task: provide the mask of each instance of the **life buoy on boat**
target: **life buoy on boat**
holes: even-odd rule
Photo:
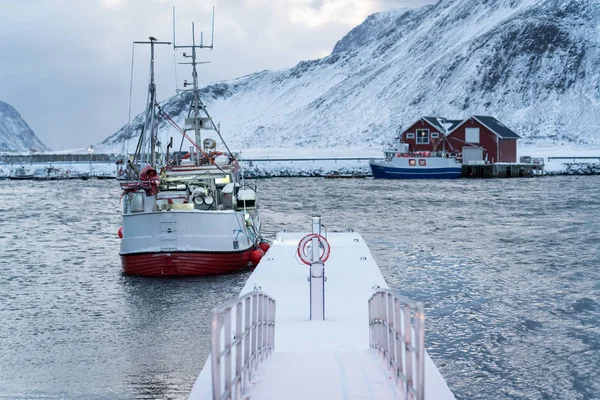
[[[386,162],[390,162],[391,161],[391,157],[389,156],[388,155],[385,159]]]

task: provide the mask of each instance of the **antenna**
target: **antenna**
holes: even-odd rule
[[[193,92],[192,105],[190,112],[190,117],[186,119],[186,126],[183,130],[194,130],[196,143],[201,143],[201,129],[214,129],[220,137],[228,152],[232,154],[222,137],[219,127],[213,121],[199,97],[198,78],[196,65],[206,63],[197,61],[197,49],[201,49],[208,48],[212,50],[214,47],[214,20],[215,8],[213,7],[212,23],[211,32],[212,34],[210,46],[203,44],[203,31],[200,32],[200,44],[196,45],[195,25],[192,21],[192,45],[176,45],[175,38],[176,27],[175,8],[173,8],[173,46],[175,51],[180,48],[185,49],[191,49],[191,55],[184,53],[184,57],[191,58],[191,62],[179,63],[182,64],[188,64],[192,65],[193,89],[189,90]],[[205,117],[200,117],[200,111],[202,111]],[[185,80],[184,87],[190,85]]]
[[[173,17],[173,47],[175,52],[177,49],[176,42],[175,37],[176,39],[175,21],[175,8],[174,6],[172,11]]]
[[[175,7],[173,7],[173,46],[174,50],[181,48],[192,48],[190,49],[199,48],[205,48],[214,49],[214,31],[215,11],[215,7],[213,7],[212,12],[211,35],[211,45],[203,45],[203,31],[200,32],[200,45],[195,45],[195,37],[194,33],[192,34],[193,38],[193,45],[181,46],[176,45],[176,22]]]
[[[212,21],[212,27],[211,40],[211,44],[210,49],[212,50],[214,47],[214,21],[215,13],[215,9],[213,6]]]
[[[174,63],[175,81],[175,89],[176,93],[178,89],[178,84],[177,67],[176,57],[177,56],[173,55]]]

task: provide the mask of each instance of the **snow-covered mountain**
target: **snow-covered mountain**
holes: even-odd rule
[[[202,97],[215,120],[220,121],[224,137],[232,147],[275,147],[308,146],[314,147],[355,146],[379,147],[391,137],[399,126],[406,127],[421,116],[432,115],[458,119],[473,115],[493,115],[522,136],[524,142],[543,142],[600,143],[600,2],[596,0],[441,0],[436,4],[414,9],[393,10],[372,15],[338,42],[331,55],[321,59],[301,62],[293,68],[279,71],[264,71],[230,81],[210,85],[202,89]],[[189,95],[180,94],[163,103],[163,108],[181,124],[187,113]],[[103,143],[114,144],[139,135],[142,119],[140,115],[132,122],[132,129],[122,128]],[[165,126],[163,137],[179,135]]]
[[[39,151],[44,151],[49,150],[36,136],[32,130],[13,107],[4,102],[0,101],[0,151],[28,151],[32,149]]]

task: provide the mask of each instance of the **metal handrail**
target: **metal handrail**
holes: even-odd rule
[[[372,159],[374,157],[362,157],[358,156],[356,157],[277,157],[245,158],[241,158],[238,160],[245,162],[274,162],[297,161],[360,161],[364,161]]]
[[[228,399],[241,399],[245,393],[253,374],[256,370],[259,363],[271,354],[274,348],[275,324],[275,300],[263,292],[259,291],[253,291],[213,309],[211,329],[212,354],[211,355],[213,400]],[[232,363],[232,354],[236,355]]]
[[[600,161],[600,156],[570,156],[572,157],[566,156],[561,156],[559,157],[547,157],[548,161],[555,160],[573,160],[574,163],[577,160],[596,160]]]
[[[400,296],[390,290],[378,289],[369,300],[369,315],[370,347],[378,349],[391,369],[395,376],[399,398],[413,400],[424,400],[425,385],[424,380],[425,349],[424,344],[425,337],[423,305]]]

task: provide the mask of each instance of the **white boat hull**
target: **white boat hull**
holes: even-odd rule
[[[462,165],[455,158],[445,157],[430,157],[408,156],[395,156],[387,161],[375,161],[369,162],[374,178],[397,179],[455,179],[462,177]]]
[[[166,275],[207,275],[234,272],[254,265],[256,261],[255,257],[257,238],[251,237],[253,232],[247,229],[243,212],[231,210],[215,211],[189,210],[171,210],[123,215],[123,226],[120,252],[124,274],[153,276]],[[260,222],[253,219],[253,226],[260,227]]]

